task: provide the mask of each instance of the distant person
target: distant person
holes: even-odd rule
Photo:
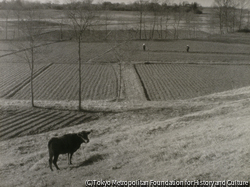
[[[188,44],[187,46],[187,51],[188,53],[190,48]]]
[[[143,44],[143,51],[147,50],[146,49],[146,46],[144,42]]]

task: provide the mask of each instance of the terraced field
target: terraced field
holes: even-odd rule
[[[77,64],[39,64],[37,68],[40,71],[37,71],[34,81],[34,95],[35,99],[42,100],[78,100],[78,68]],[[117,82],[116,75],[113,68],[109,65],[91,64],[84,64],[82,68],[82,99],[93,99],[97,100],[114,99],[116,98],[117,88]],[[22,63],[17,63],[9,64],[1,63],[1,76],[4,77],[0,79],[1,91],[1,96],[7,98],[16,99],[20,99],[29,100],[31,97],[30,93],[29,76],[29,69]]]
[[[139,76],[144,87],[145,93],[148,100],[158,101],[162,100],[166,100],[185,99],[209,94],[229,90],[246,86],[250,85],[250,65],[201,65],[179,64],[136,64],[135,68]]]
[[[134,67],[141,81],[146,98],[153,101],[183,99],[192,98],[213,93],[225,91],[250,85],[250,65],[216,65],[194,64],[134,64]],[[39,64],[36,68],[34,83],[34,95],[36,100],[65,100],[67,101],[78,100],[78,68],[77,64]],[[106,64],[83,64],[82,71],[82,99],[87,100],[111,100],[115,99],[117,95],[118,83],[117,77],[114,66]],[[1,75],[0,83],[1,89],[0,93],[2,98],[30,100],[29,69],[22,63],[1,63]]]
[[[10,97],[18,91],[25,85],[29,83],[30,79],[30,70],[28,64],[26,63],[0,63],[0,97],[4,97],[6,96]],[[34,78],[35,77],[37,76],[50,66],[50,64],[39,64],[35,66]]]
[[[50,131],[50,130],[59,129],[63,127],[76,125],[94,120],[98,118],[98,114],[90,114],[82,112],[66,111],[55,110],[43,109],[39,109],[38,108],[34,109],[5,111],[0,111],[0,140],[27,135]]]

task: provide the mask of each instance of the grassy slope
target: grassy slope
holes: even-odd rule
[[[0,186],[8,186],[12,185],[19,186],[81,186],[88,179],[97,179],[110,180],[114,179],[127,180],[171,180],[175,179],[180,180],[191,179],[210,180],[249,180],[250,131],[250,119],[249,115],[250,109],[250,87],[211,95],[190,100],[171,102],[144,102],[139,105],[143,109],[110,114],[97,121],[92,122],[74,127],[62,129],[34,136],[28,136],[0,142],[0,175],[1,179]],[[67,155],[60,155],[58,165],[62,170],[51,172],[48,167],[47,141],[53,136],[82,130],[83,129],[94,129],[93,133],[90,138],[90,143],[81,147],[75,154],[73,158],[74,166],[67,166]],[[134,102],[132,107],[128,103],[126,107],[131,109],[138,105]],[[115,107],[119,110],[119,102]],[[101,104],[95,104],[100,108]]]

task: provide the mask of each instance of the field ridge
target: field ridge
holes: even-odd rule
[[[146,88],[141,76],[138,71],[136,66],[134,63],[134,68],[137,74],[137,76],[138,76],[142,86],[145,96],[148,101],[150,101],[150,97],[149,96]]]

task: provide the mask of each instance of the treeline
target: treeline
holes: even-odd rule
[[[160,3],[154,0],[148,1],[144,1],[140,0],[133,3],[128,4],[122,3],[112,3],[108,1],[102,2],[104,3],[92,4],[92,6],[97,10],[122,11],[142,11],[140,10],[147,11],[174,11],[178,12],[181,8],[183,10],[181,11],[192,12],[196,14],[202,14],[202,6],[195,2],[190,4],[187,2],[185,2],[177,4],[172,4],[168,3],[168,1],[164,3]],[[4,10],[11,9],[21,8],[25,10],[25,9],[29,9],[31,7],[34,9],[53,9],[60,10],[72,8],[76,8],[85,4],[86,3],[90,3],[85,1],[79,2],[75,2],[68,4],[42,3],[38,2],[32,2],[17,0],[13,0],[9,1],[3,0],[0,4],[0,9]]]
[[[179,11],[179,9],[183,9],[187,12],[193,12],[197,14],[202,14],[202,6],[195,2],[190,4],[186,2],[178,4],[174,4],[164,3],[161,4],[157,2],[151,1],[153,2],[143,2],[143,3],[139,1],[140,2],[135,2],[130,4],[118,3],[104,2],[100,5],[99,5],[102,10],[121,11],[138,11],[142,10],[149,11],[159,11],[166,10]]]
[[[75,1],[68,4],[56,4],[48,3],[30,2],[19,0],[13,0],[9,1],[3,0],[0,4],[1,9],[0,16],[5,20],[5,24],[2,20],[2,30],[5,30],[5,39],[9,39],[8,30],[13,30],[13,36],[19,36],[19,29],[21,17],[26,11],[22,10],[27,10],[42,9],[40,10],[53,9],[60,10],[62,17],[57,19],[61,35],[63,35],[64,26],[66,28],[65,20],[70,18],[67,12],[72,11],[76,11],[83,12],[83,15],[87,14],[86,17],[91,17],[92,19],[91,25],[93,30],[97,28],[105,30],[105,34],[108,35],[110,28],[113,28],[118,25],[122,29],[128,30],[131,33],[135,33],[137,39],[165,39],[170,38],[178,39],[183,38],[182,33],[185,33],[184,38],[195,38],[204,33],[220,33],[222,34],[239,31],[244,32],[249,32],[250,24],[250,11],[245,8],[250,6],[249,0],[214,0],[214,6],[204,16],[196,15],[202,13],[202,7],[197,3],[190,3],[184,2],[180,4],[175,4],[169,3],[171,0],[161,0],[166,3],[160,3],[156,0],[137,0],[136,2],[129,4],[105,2],[96,4],[92,4],[92,0],[84,0],[80,2]],[[121,19],[115,17],[116,11],[134,11],[133,14],[135,19],[133,23],[127,22]],[[18,21],[9,21],[10,18],[14,18]],[[48,21],[46,26],[52,26],[50,22]],[[113,20],[117,21],[116,25],[113,24]],[[17,28],[14,27],[16,23]]]
[[[250,26],[250,12],[248,8],[250,8],[250,1],[248,0],[226,0],[228,1],[222,0],[214,0],[213,11],[214,9],[213,17],[217,18],[217,24],[219,28],[221,34],[226,33],[238,31],[243,32],[249,32]]]

